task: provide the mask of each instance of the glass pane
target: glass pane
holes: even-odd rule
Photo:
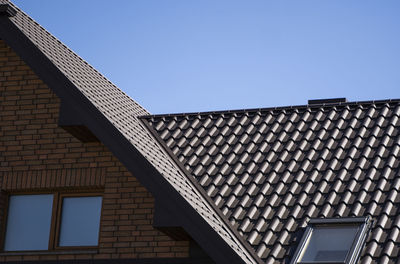
[[[47,250],[48,248],[50,230],[52,213],[53,195],[49,194],[50,195],[13,195],[9,197],[9,202],[6,232],[4,250],[7,251],[30,250]]]
[[[94,246],[98,245],[98,238],[100,222],[101,209],[102,201],[102,197],[98,196],[99,197],[69,197],[63,198],[62,207],[61,226],[60,233],[59,246]]]
[[[344,261],[351,247],[358,229],[358,226],[337,226],[335,227],[318,227],[314,228],[306,246],[305,251],[300,261]]]

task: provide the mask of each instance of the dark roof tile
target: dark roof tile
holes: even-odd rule
[[[217,145],[214,141],[205,151],[213,151],[210,157],[215,165],[212,171],[202,170],[192,174],[206,189],[208,183],[202,184],[205,175],[214,179],[221,177],[227,179],[223,185],[217,186],[208,194],[213,198],[227,195],[225,199],[218,199],[218,205],[234,226],[239,228],[249,243],[266,263],[280,263],[289,261],[297,245],[298,238],[301,234],[307,220],[314,217],[327,217],[372,216],[375,225],[367,240],[367,245],[362,254],[361,263],[395,262],[399,253],[397,243],[400,230],[400,221],[396,216],[400,211],[400,186],[399,165],[400,140],[399,136],[400,122],[400,106],[399,99],[375,102],[359,102],[325,106],[305,106],[213,112],[212,116],[208,113],[148,116],[144,118],[157,132],[158,136],[163,140],[162,134],[168,124],[174,123],[174,129],[185,132],[191,128],[196,132],[192,136],[201,140],[207,135],[219,136]],[[189,143],[180,149],[180,153],[187,152],[182,163],[193,169],[196,160],[200,161],[204,157],[193,151],[187,151],[186,147],[197,149]],[[192,118],[202,122],[219,120],[218,130],[199,130],[189,123]],[[178,126],[180,118],[190,121],[183,126]]]
[[[6,34],[2,37],[7,38],[11,43],[21,36],[14,37],[19,30],[28,39],[22,43],[18,43],[17,47],[35,47],[35,55],[48,59],[46,61],[57,69],[57,74],[62,75],[68,80],[69,87],[56,88],[68,95],[72,93],[82,95],[88,100],[85,104],[89,104],[98,110],[97,114],[114,126],[121,137],[129,141],[140,153],[144,158],[148,160],[159,173],[160,179],[164,178],[175,190],[175,193],[182,203],[187,203],[200,215],[233,250],[245,263],[253,263],[259,260],[247,249],[247,244],[242,243],[236,232],[232,232],[224,218],[211,202],[199,190],[198,183],[193,182],[167,152],[161,146],[139,120],[139,116],[149,114],[145,109],[119,89],[96,70],[38,24],[22,11],[6,0],[0,0],[0,4],[8,4],[17,10],[16,15],[7,20],[2,20],[2,32],[12,31],[16,34]],[[202,134],[193,120],[182,122],[182,117],[175,117],[171,116],[159,121],[156,129],[162,129],[166,141],[172,137],[175,140],[167,142],[170,146],[175,145],[175,141],[185,136],[186,138],[204,135],[208,133],[208,123],[212,123],[206,118],[196,122],[200,125],[204,125]],[[187,155],[196,155],[203,154],[207,150],[197,151],[188,150]],[[31,59],[36,57],[27,55],[25,58]],[[185,132],[192,130],[189,137]],[[65,91],[61,89],[75,89],[72,91]],[[218,190],[209,194],[215,196]],[[182,129],[176,130],[177,126],[181,125]],[[199,172],[203,173],[205,171],[202,167]],[[165,120],[174,121],[166,124]],[[176,149],[176,153],[182,150]]]

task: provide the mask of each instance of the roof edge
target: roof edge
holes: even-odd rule
[[[12,17],[16,15],[17,11],[17,10],[12,7],[11,5],[7,4],[0,4],[0,15],[3,16]]]
[[[162,190],[172,195],[172,200],[182,208],[191,208],[187,213],[190,217],[198,219],[206,232],[214,234],[217,241],[211,245],[217,246],[216,250],[223,248],[223,252],[211,254],[213,252],[206,252],[220,260],[228,259],[234,263],[241,263],[244,261],[234,250],[198,213],[175,189],[172,192],[172,185],[165,186],[165,180],[159,173],[155,167],[126,139],[121,133],[92,103],[88,103],[88,100],[70,80],[57,67],[9,18],[4,16],[0,18],[0,36],[34,71],[57,95],[61,100],[72,101],[76,103],[73,107],[81,107],[88,110],[88,115],[82,116],[83,123],[86,120],[90,129],[94,128],[94,132],[100,134],[99,138],[126,167],[130,171],[140,170],[135,167],[141,167],[142,174],[133,173],[147,189],[153,190],[152,195],[159,197]],[[259,263],[261,263],[258,257],[254,259],[254,255],[247,251],[247,248],[242,245],[249,256]],[[139,166],[128,165],[132,162],[132,159],[136,161]],[[58,87],[67,87],[76,89],[63,89]],[[122,150],[116,150],[119,146],[123,146]],[[120,143],[113,147],[113,142]],[[46,78],[42,78],[46,72]],[[197,233],[202,234],[201,229]],[[231,227],[227,224],[226,228]],[[154,177],[147,177],[150,175]]]
[[[45,28],[37,22],[20,8],[13,2],[10,0],[4,0],[9,2],[7,3],[9,4],[4,4],[0,5],[9,6],[13,15],[9,16],[7,16],[11,18],[20,13],[24,15],[29,19],[35,23],[39,27],[47,33],[53,38],[64,46],[64,47],[77,56],[88,66],[93,70],[99,74],[109,82],[113,86],[119,89],[117,85],[115,84],[100,72],[92,65],[87,61],[80,57],[73,49],[68,46]],[[149,111],[138,102],[139,101],[134,100],[136,104],[142,108],[144,110],[149,113]],[[121,89],[120,90],[120,91],[132,99],[126,92]],[[13,20],[11,22],[14,24]],[[17,28],[20,30],[18,27]],[[66,77],[69,79],[67,76]]]
[[[171,117],[207,115],[217,114],[250,113],[262,111],[272,111],[279,110],[277,111],[288,110],[299,110],[321,108],[327,108],[351,106],[362,106],[376,104],[400,104],[400,98],[398,99],[390,99],[362,101],[344,102],[334,103],[312,104],[302,105],[282,106],[276,107],[254,108],[250,108],[227,110],[210,111],[198,112],[188,112],[165,114],[144,115],[137,117],[143,119],[148,119],[158,117]]]

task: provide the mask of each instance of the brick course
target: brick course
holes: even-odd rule
[[[83,190],[102,190],[104,194],[98,253],[86,254],[40,254],[9,256],[0,255],[0,261],[41,260],[84,259],[134,258],[177,257],[189,257],[189,241],[175,241],[152,227],[154,200],[152,196],[138,181],[112,154],[101,142],[83,143],[58,126],[60,100],[8,46],[0,39],[0,184],[3,194],[21,191],[40,192]],[[4,210],[4,204],[0,214],[2,219]]]

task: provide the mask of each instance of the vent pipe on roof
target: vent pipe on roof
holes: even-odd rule
[[[308,100],[308,105],[328,104],[345,103],[347,102],[347,99],[345,98],[331,98],[329,99],[316,99]]]

